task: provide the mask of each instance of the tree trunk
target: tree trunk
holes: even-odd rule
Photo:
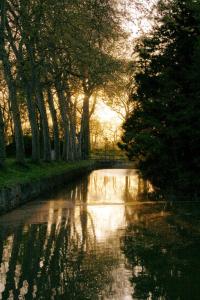
[[[1,58],[3,63],[4,73],[5,79],[8,86],[9,96],[10,105],[11,107],[14,126],[15,141],[16,149],[16,158],[17,162],[22,163],[24,163],[24,157],[25,159],[24,150],[23,134],[21,124],[20,113],[18,104],[17,99],[17,94],[15,80],[14,80],[12,75],[11,68],[8,55],[1,40],[0,44],[0,48]]]
[[[84,99],[83,106],[83,110],[81,122],[81,147],[82,159],[86,160],[87,159],[89,158],[90,152],[90,137],[89,118],[89,103],[90,95],[86,93]]]
[[[75,159],[75,144],[74,133],[75,135],[74,128],[73,111],[73,105],[71,101],[71,93],[68,84],[66,83],[68,82],[64,83],[64,91],[65,89],[66,99],[68,101],[65,101],[67,109],[67,115],[69,130],[68,140],[69,142],[69,155],[68,157],[70,161],[74,161]]]
[[[55,108],[52,94],[51,89],[52,88],[48,87],[47,92],[47,94],[49,106],[50,111],[53,125],[53,130],[54,142],[55,160],[60,160],[60,150],[59,133],[59,129],[57,116]]]
[[[60,84],[58,83],[56,83],[56,89],[58,97],[59,105],[61,116],[63,129],[64,133],[63,150],[63,155],[62,155],[64,160],[68,161],[70,157],[69,154],[70,149],[69,144],[69,123],[67,113],[67,108],[66,101],[63,90]]]
[[[15,140],[16,148],[16,158],[17,162],[22,163],[24,163],[24,146],[22,129],[21,124],[19,108],[17,100],[17,95],[15,81],[12,74],[11,67],[8,54],[7,53],[5,47],[5,42],[4,38],[5,32],[5,24],[6,8],[6,4],[5,0],[3,0],[2,2],[1,0],[0,13],[0,20],[1,18],[0,27],[0,59],[2,60],[4,72],[5,79],[8,86],[9,94],[9,100],[12,112],[13,121],[14,123]]]
[[[72,145],[73,153],[74,160],[78,159],[79,158],[78,153],[76,137],[76,102],[75,102],[72,108],[72,112],[71,121],[71,132],[72,138],[71,136],[72,141]]]
[[[0,168],[2,168],[5,164],[6,155],[5,146],[5,141],[4,128],[4,124],[1,108],[0,109]]]
[[[29,84],[26,86],[27,104],[29,117],[30,127],[31,125],[32,141],[32,161],[36,163],[40,161],[40,151],[39,134],[39,130],[37,121],[35,101],[32,91],[32,89]]]
[[[19,73],[22,79],[24,91],[26,95],[27,104],[29,119],[31,129],[32,137],[32,161],[35,162],[39,162],[40,158],[39,134],[37,121],[36,110],[35,100],[34,98],[33,91],[34,81],[32,72],[30,78],[25,74],[27,74],[26,65],[24,70],[24,61],[22,49],[23,48],[17,49],[14,38],[13,39],[11,27],[10,29],[8,20],[5,20],[5,25],[7,30],[9,42],[16,57],[17,61],[19,65]]]
[[[48,162],[51,161],[51,146],[49,132],[48,122],[44,100],[43,93],[39,83],[37,82],[35,82],[35,94],[37,101],[38,106],[42,122],[43,141],[44,145],[44,151],[43,155],[44,161]]]

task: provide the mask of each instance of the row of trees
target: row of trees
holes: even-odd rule
[[[94,110],[96,101],[90,102],[91,96],[106,86],[106,82],[114,81],[123,64],[113,56],[113,45],[123,36],[114,0],[87,0],[83,1],[73,0],[58,1],[46,0],[2,0],[0,4],[0,99],[1,103],[0,116],[0,164],[4,165],[6,154],[6,144],[11,141],[13,134],[16,148],[16,160],[20,163],[24,162],[25,156],[24,135],[28,134],[31,140],[32,158],[33,162],[39,162],[41,158],[47,161],[51,161],[53,148],[55,159],[59,160],[62,156],[63,160],[87,159],[90,151],[90,139],[89,120]]]
[[[130,159],[136,160],[144,176],[150,179],[157,187],[166,189],[175,187],[176,191],[198,194],[199,190],[200,161],[199,156],[200,134],[200,87],[199,83],[200,69],[200,6],[198,1],[188,0],[184,1],[176,0],[159,1],[157,7],[158,8],[153,28],[151,32],[138,40],[135,47],[135,58],[134,63],[136,71],[135,81],[133,82],[134,90],[132,94],[132,99],[134,106],[134,110],[131,116],[126,122],[124,126],[125,131],[121,147],[126,150]]]

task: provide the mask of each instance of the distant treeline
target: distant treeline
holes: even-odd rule
[[[184,1],[176,0],[169,1],[159,1],[152,31],[143,38],[139,39],[135,46],[135,61],[136,73],[131,99],[135,107],[131,117],[126,122],[124,126],[125,131],[121,147],[126,150],[130,159],[136,160],[141,171],[156,187],[181,193],[187,196],[192,194],[197,197],[200,193],[200,88],[200,1],[188,0]]]

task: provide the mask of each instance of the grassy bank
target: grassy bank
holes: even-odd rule
[[[37,165],[27,161],[26,165],[24,166],[17,165],[13,160],[8,160],[5,169],[0,170],[0,189],[6,187],[14,186],[14,185],[27,183],[32,182],[53,176],[54,175],[58,175],[63,173],[67,171],[78,169],[83,167],[92,166],[93,162],[89,161],[82,161],[70,163],[63,162],[41,163]]]

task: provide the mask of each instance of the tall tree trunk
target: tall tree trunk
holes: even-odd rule
[[[32,137],[32,161],[36,163],[40,161],[40,150],[39,135],[39,131],[36,112],[35,100],[32,92],[32,88],[30,85],[26,85],[25,90],[26,88],[26,95],[27,103],[29,118],[30,125],[31,129]]]
[[[47,95],[49,106],[50,111],[53,125],[53,130],[54,142],[55,160],[60,160],[60,150],[59,133],[59,129],[57,116],[54,104],[52,92],[50,87],[48,87],[47,91]]]
[[[15,41],[12,35],[12,31],[9,25],[7,18],[5,18],[5,25],[7,30],[9,42],[16,57],[17,61],[19,65],[19,72],[22,79],[24,91],[26,95],[27,104],[29,119],[30,124],[31,128],[32,138],[32,161],[35,162],[39,162],[40,158],[40,152],[39,133],[36,112],[36,107],[33,90],[34,90],[34,83],[33,72],[31,72],[31,74],[30,78],[25,74],[27,74],[26,65],[24,70],[24,60],[23,56],[22,47],[18,49],[17,48],[15,42]],[[31,59],[28,60],[31,61]]]
[[[58,97],[59,105],[61,116],[63,129],[64,133],[63,150],[63,159],[67,161],[70,159],[69,154],[70,149],[69,144],[69,122],[67,114],[67,108],[65,96],[62,88],[60,84],[58,83],[56,83],[56,89]]]
[[[47,162],[51,161],[51,146],[49,132],[48,122],[45,104],[44,101],[43,93],[40,84],[37,82],[35,82],[35,93],[39,110],[42,122],[43,141],[44,145],[44,151],[43,155],[44,161],[48,161]]]
[[[0,44],[0,48],[1,58],[3,63],[4,73],[5,79],[8,86],[9,96],[10,105],[11,107],[14,126],[15,141],[16,149],[16,158],[17,162],[22,163],[24,163],[24,159],[25,157],[24,152],[24,148],[23,135],[20,116],[19,105],[18,107],[17,96],[16,85],[15,80],[14,80],[12,75],[11,68],[8,55],[2,43],[2,39],[1,38]]]
[[[0,168],[4,166],[6,157],[5,144],[5,139],[4,128],[4,124],[2,112],[1,107],[0,109]]]
[[[14,125],[15,138],[16,150],[16,158],[17,162],[22,163],[24,163],[24,157],[25,159],[24,150],[23,134],[21,124],[19,108],[17,100],[17,94],[15,81],[12,74],[11,67],[8,54],[7,53],[5,47],[5,24],[6,8],[6,4],[5,0],[1,0],[0,11],[0,59],[2,60],[4,72],[5,79],[8,86],[9,94],[9,99],[12,112],[13,121]]]
[[[78,158],[79,158],[78,153],[76,137],[76,104],[77,106],[76,102],[75,102],[72,108],[71,123],[71,134],[72,144],[73,154],[74,160]]]
[[[71,99],[71,93],[67,82],[64,83],[64,88],[66,96],[67,117],[69,126],[69,139],[68,137],[69,145],[69,157],[68,157],[70,161],[74,161],[75,157],[75,146],[74,141],[75,143],[74,136],[74,132],[73,115],[73,105]]]
[[[82,159],[86,160],[87,159],[89,158],[90,152],[90,137],[89,118],[89,103],[90,95],[87,93],[86,92],[84,99],[83,105],[83,109],[81,123],[81,147]]]

